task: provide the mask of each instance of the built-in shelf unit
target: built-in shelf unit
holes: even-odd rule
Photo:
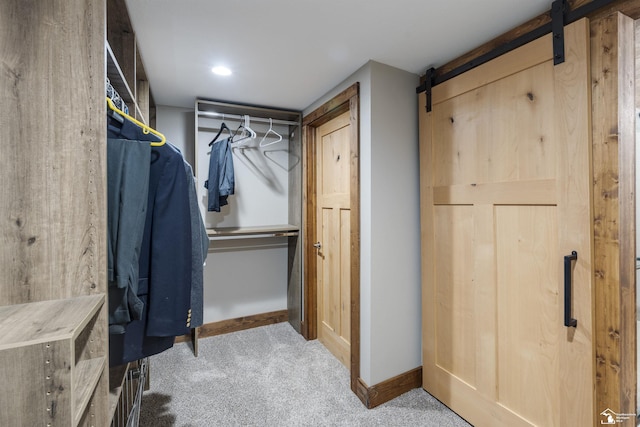
[[[0,424],[6,426],[29,425],[43,425],[44,420],[55,421],[55,425],[78,425],[86,411],[90,400],[106,366],[106,349],[96,335],[104,332],[100,329],[100,310],[105,303],[105,295],[96,295],[21,304],[0,307],[0,376],[5,384],[13,384],[0,394]]]

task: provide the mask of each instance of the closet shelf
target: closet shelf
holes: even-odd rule
[[[90,296],[85,296],[73,298],[29,303],[0,307],[0,350],[20,347],[52,341],[77,338],[84,328],[105,302],[104,294]]]
[[[75,418],[74,424],[77,425],[79,423],[84,411],[97,385],[106,364],[106,357],[99,357],[97,358],[84,360],[77,363],[73,377],[73,381],[75,393],[75,404],[74,408]]]
[[[106,319],[105,294],[94,295],[29,303],[0,307],[0,360],[4,366],[13,367],[3,372],[5,383],[22,385],[21,394],[17,396],[0,395],[0,425],[13,425],[10,416],[10,411],[15,409],[16,402],[29,402],[37,414],[56,406],[65,424],[75,426],[81,421],[105,371],[107,358],[101,340],[99,324]]]
[[[291,224],[287,224],[283,225],[260,226],[240,227],[223,227],[212,229],[206,229],[210,240],[220,239],[243,238],[274,237],[284,237],[297,236],[299,233],[299,227]]]
[[[121,395],[123,390],[123,386],[130,363],[112,367],[109,370],[109,419],[113,419]]]
[[[107,75],[112,85],[126,104],[130,107],[130,115],[139,118],[143,123],[148,124],[148,123],[143,114],[129,85],[110,45],[108,41],[105,41],[105,46],[107,54]]]

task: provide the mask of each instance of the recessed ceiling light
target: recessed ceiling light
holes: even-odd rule
[[[228,76],[232,74],[231,70],[229,68],[222,66],[217,66],[212,68],[212,72],[217,75],[224,76]]]

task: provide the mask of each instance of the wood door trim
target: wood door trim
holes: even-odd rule
[[[305,224],[303,228],[306,244],[304,250],[304,317],[302,325],[302,335],[308,340],[317,339],[317,289],[316,278],[317,266],[312,237],[316,235],[317,220],[316,215],[315,185],[316,179],[315,160],[315,129],[343,113],[350,111],[351,147],[350,162],[351,172],[350,205],[351,249],[350,253],[351,265],[351,321],[350,380],[352,392],[356,393],[360,371],[360,186],[359,163],[359,83],[355,83],[311,113],[303,118],[303,216]]]
[[[343,91],[303,118],[303,126],[312,126],[313,128],[318,127],[339,115],[347,111],[348,103],[351,98],[359,96],[359,84],[356,83]]]
[[[635,112],[633,95],[634,73],[634,23],[619,12],[591,23],[591,59],[592,91],[593,159],[594,259],[593,263],[594,283],[594,330],[596,361],[595,371],[596,399],[596,410],[611,409],[619,413],[632,413],[636,412],[637,375],[635,346],[636,342],[635,237],[635,181]]]

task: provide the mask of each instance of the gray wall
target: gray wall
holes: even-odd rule
[[[308,114],[340,92],[356,82],[360,83],[361,267],[361,378],[370,386],[421,366],[421,293],[420,270],[419,175],[417,101],[415,90],[419,83],[419,76],[374,61],[370,61],[335,88],[305,109],[304,114]]]

